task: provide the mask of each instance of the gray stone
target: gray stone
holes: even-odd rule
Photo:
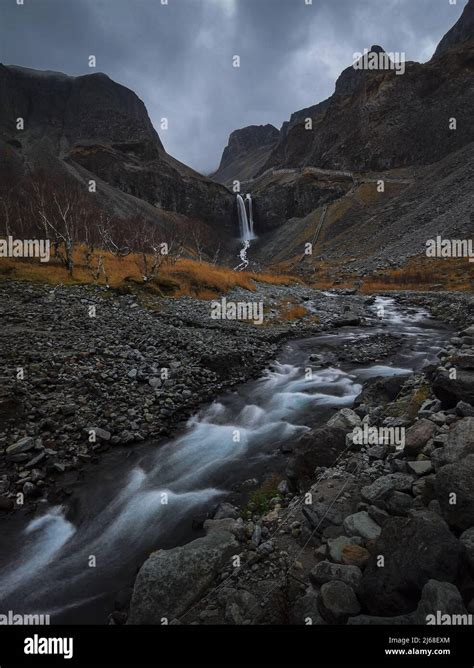
[[[421,598],[417,608],[415,617],[416,623],[421,625],[432,624],[438,624],[438,615],[460,615],[468,614],[458,589],[452,584],[448,582],[442,582],[432,579],[427,582],[423,588]]]
[[[400,473],[394,473],[380,477],[371,484],[362,488],[361,493],[362,497],[368,502],[372,504],[384,500],[395,490],[403,492],[411,491],[412,485],[415,478],[412,474]]]
[[[35,440],[31,437],[24,437],[15,443],[6,448],[6,455],[14,455],[24,453],[30,450],[35,446]]]
[[[436,425],[430,420],[423,418],[421,418],[412,426],[407,431],[405,437],[405,446],[404,450],[407,455],[417,455],[424,447],[433,436],[436,430]]]
[[[462,531],[474,526],[474,456],[472,455],[461,461],[444,466],[437,472],[435,486],[437,499],[440,504],[443,515],[450,526]]]
[[[345,532],[351,536],[359,536],[367,540],[377,539],[381,532],[381,528],[369,515],[366,511],[361,511],[345,518],[343,525]]]
[[[330,427],[338,428],[346,430],[350,430],[361,425],[361,419],[352,409],[344,408],[340,410],[328,420],[327,425]]]
[[[460,537],[460,541],[464,548],[469,562],[471,567],[474,568],[474,527],[471,527],[462,533]]]
[[[307,593],[297,599],[290,613],[290,620],[292,625],[325,625],[326,623],[322,617],[319,609],[318,600],[318,595],[314,590],[310,589]]]
[[[423,476],[429,473],[433,470],[433,466],[430,460],[424,461],[416,461],[408,462],[408,466],[415,474],[419,476]]]
[[[319,602],[320,610],[324,619],[329,623],[334,624],[345,624],[350,616],[357,615],[361,610],[360,605],[352,588],[343,582],[336,580],[323,584],[320,591]]]
[[[449,582],[453,582],[457,575],[461,549],[459,542],[450,531],[444,520],[434,513],[424,511],[418,512],[409,518],[395,517],[391,518],[386,522],[362,579],[360,598],[371,615],[390,616],[410,613],[416,608],[423,586],[431,579]],[[380,556],[384,557],[383,568],[379,564]]]
[[[413,497],[407,494],[400,492],[395,491],[386,502],[386,507],[388,512],[395,515],[406,516],[413,506],[414,502]]]
[[[199,599],[213,582],[220,569],[230,564],[231,557],[238,552],[238,543],[229,532],[211,532],[210,534],[185,545],[168,550],[160,550],[151,554],[141,568],[136,579],[127,623],[131,625],[140,625],[145,624],[160,625],[163,617],[171,619],[180,617],[195,601]]]
[[[362,577],[362,572],[357,566],[334,564],[328,561],[323,561],[319,563],[310,571],[309,576],[311,582],[315,585],[320,585],[335,580],[339,580],[347,584],[357,591]]]

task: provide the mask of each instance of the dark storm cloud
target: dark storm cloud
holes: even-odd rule
[[[62,71],[73,75],[89,73],[88,55],[97,56],[97,70],[105,72],[113,79],[133,89],[143,100],[167,150],[177,158],[206,173],[216,168],[230,131],[251,124],[273,123],[279,128],[292,112],[316,103],[332,93],[337,75],[352,62],[352,54],[374,44],[380,44],[388,51],[405,52],[408,59],[422,61],[429,59],[441,37],[458,19],[465,4],[463,0],[452,6],[448,0],[313,0],[313,5],[306,5],[304,0],[170,0],[163,6],[161,0],[24,0],[24,6],[17,6],[16,0],[0,0],[0,62],[35,68]],[[233,55],[241,56],[241,68],[232,68]],[[161,118],[169,118],[169,130],[160,130]]]

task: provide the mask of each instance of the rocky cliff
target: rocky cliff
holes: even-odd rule
[[[269,124],[264,126],[249,126],[231,133],[228,144],[224,150],[219,168],[211,177],[217,181],[223,183],[231,184],[234,178],[243,181],[252,179],[269,157],[279,138],[279,132],[273,125]]]
[[[55,170],[69,173],[83,180],[95,177],[99,182],[99,196],[120,215],[126,215],[135,210],[159,221],[167,212],[173,212],[206,223],[227,234],[232,231],[233,217],[233,198],[225,188],[187,167],[167,154],[150,120],[145,106],[135,93],[102,74],[71,77],[61,73],[37,71],[19,67],[0,65],[0,143],[9,145],[10,156],[19,164],[33,168],[47,166],[52,179]],[[24,129],[17,129],[17,118],[24,118]]]

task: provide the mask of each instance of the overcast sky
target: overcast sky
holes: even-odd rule
[[[145,103],[151,118],[168,152],[203,173],[208,173],[217,167],[230,132],[247,125],[273,123],[278,129],[291,113],[325,99],[333,92],[335,80],[343,69],[351,64],[353,53],[378,43],[390,52],[404,52],[409,60],[425,61],[430,59],[440,39],[460,16],[467,0],[458,0],[455,6],[447,0],[313,0],[312,5],[307,5],[308,0],[170,0],[163,6],[164,0],[24,0],[24,6],[17,6],[17,0],[0,0],[0,62],[79,75],[102,71],[118,82],[134,90]],[[88,57],[91,53],[97,57],[97,70],[88,68]],[[160,130],[161,117],[169,118],[169,130]],[[234,55],[240,55],[241,68],[233,68]]]

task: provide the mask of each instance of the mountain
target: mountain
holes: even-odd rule
[[[231,186],[235,178],[244,181],[252,179],[258,172],[261,167],[268,159],[279,138],[279,131],[270,124],[263,126],[249,126],[231,133],[228,144],[224,150],[218,170],[210,177],[217,181]]]
[[[227,236],[233,231],[234,200],[226,188],[203,176],[168,155],[150,120],[145,106],[135,93],[101,73],[75,77],[55,72],[33,70],[21,67],[0,65],[0,148],[18,168],[46,168],[51,178],[66,173],[85,183],[94,178],[98,181],[97,200],[117,215],[124,217],[139,213],[159,224],[173,214],[173,220],[198,221]],[[17,130],[17,118],[24,118],[24,129]]]
[[[469,0],[459,20],[447,34],[443,38],[435,51],[434,58],[438,58],[439,57],[452,48],[463,45],[464,46],[466,42],[474,42],[474,0]]]
[[[330,98],[293,114],[282,126],[276,143],[244,189],[252,195],[255,226],[259,239],[253,246],[251,255],[260,263],[275,263],[301,257],[305,243],[318,239],[316,255],[335,262],[351,258],[352,268],[360,270],[402,265],[412,255],[423,252],[425,240],[439,233],[467,236],[471,225],[469,215],[474,215],[472,197],[474,128],[471,118],[474,105],[474,0],[469,0],[460,19],[441,41],[432,59],[424,64],[409,62],[397,66],[379,45],[372,46],[363,58],[343,71]],[[232,153],[233,178],[244,180],[248,178],[247,149],[236,144]],[[385,184],[382,192],[376,190],[381,179]],[[261,144],[261,156],[269,149]],[[245,164],[245,172],[239,170],[239,164]],[[368,66],[371,61],[376,64],[374,69]]]

